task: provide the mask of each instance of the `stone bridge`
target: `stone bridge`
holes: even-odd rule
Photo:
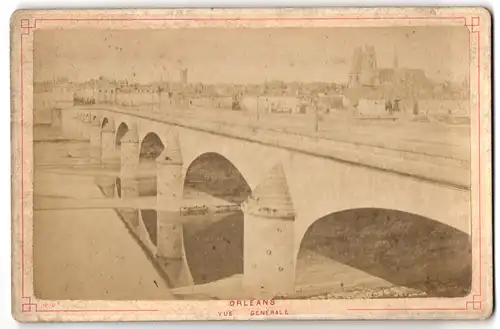
[[[195,117],[171,116],[143,112],[112,105],[87,105],[63,110],[54,115],[67,135],[83,138],[90,141],[90,158],[97,168],[109,168],[108,180],[101,180],[102,187],[109,190],[114,203],[117,199],[149,199],[148,206],[137,206],[145,211],[129,208],[127,217],[133,230],[155,256],[166,264],[175,264],[174,285],[179,286],[196,284],[187,263],[182,231],[187,219],[195,220],[197,210],[203,214],[212,211],[210,206],[189,203],[183,200],[184,190],[188,185],[191,170],[198,160],[203,162],[203,171],[220,171],[221,163],[226,163],[240,178],[233,192],[235,199],[219,197],[220,203],[216,207],[237,205],[244,213],[243,256],[243,284],[248,291],[260,291],[263,296],[287,295],[293,291],[297,256],[306,232],[315,222],[332,214],[367,209],[379,209],[403,213],[423,221],[436,222],[468,234],[470,230],[470,185],[469,164],[451,159],[346,143],[264,129],[251,124],[236,126],[226,122],[208,122]],[[157,212],[150,235],[146,234],[148,224],[141,221],[147,208]],[[140,179],[150,179],[156,191],[141,192]]]

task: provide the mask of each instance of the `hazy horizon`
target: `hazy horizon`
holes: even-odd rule
[[[257,84],[274,80],[286,82],[326,82],[343,83],[347,82],[351,59],[355,47],[368,45],[375,47],[379,69],[391,67],[396,50],[400,68],[422,69],[431,80],[461,83],[469,76],[469,33],[466,27],[433,27],[347,28],[256,28],[224,29],[218,28],[202,29],[126,30],[36,30],[34,38],[34,80],[38,82],[51,80],[55,77],[64,77],[76,82],[82,82],[102,76],[114,80],[127,80],[131,83],[147,83],[155,81],[179,81],[181,68],[188,68],[188,82],[214,84],[220,83]]]

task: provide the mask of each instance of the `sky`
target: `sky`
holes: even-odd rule
[[[194,28],[151,30],[94,30],[88,29],[36,30],[34,40],[34,81],[50,80],[54,77],[66,77],[73,81],[84,81],[101,75],[111,79],[127,79],[132,82],[144,83],[161,80],[179,81],[181,68],[187,68],[189,82],[220,83],[260,83],[270,80],[309,82],[333,82],[342,83],[347,81],[351,58],[355,47],[369,45],[375,48],[379,67],[392,67],[394,52],[398,55],[399,67],[423,69],[430,78],[440,81],[462,82],[469,74],[469,33],[466,27],[434,27],[430,27],[312,28],[278,28],[200,29]]]

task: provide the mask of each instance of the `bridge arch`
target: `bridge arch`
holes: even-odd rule
[[[140,162],[155,162],[158,156],[162,153],[166,146],[159,135],[155,132],[148,132],[141,141],[139,159]]]
[[[221,154],[216,152],[206,152],[197,156],[188,166],[183,180],[185,187],[191,187],[196,190],[205,192],[215,197],[219,197],[228,202],[239,204],[246,200],[251,193],[249,185],[240,170],[228,158]]]
[[[215,281],[235,275],[243,273],[243,212],[236,207],[227,212],[207,215],[203,220],[187,220],[183,227],[185,255],[194,283],[199,284]],[[185,203],[210,206],[219,205],[227,205],[238,206],[250,196],[251,190],[246,180],[234,164],[221,154],[213,152],[208,152],[200,155],[189,164],[184,179],[184,192],[183,196]]]
[[[345,289],[359,288],[360,282],[367,288],[402,287],[424,294],[429,297],[462,297],[469,294],[471,286],[471,246],[469,234],[435,220],[411,213],[396,210],[379,208],[358,208],[331,213],[317,220],[310,225],[302,238],[296,261],[296,286],[308,286],[327,283],[334,285],[333,292],[341,292]]]
[[[102,120],[101,127],[101,129],[103,129],[109,124],[109,120],[108,117],[104,117]]]
[[[116,129],[115,145],[115,149],[118,151],[120,151],[121,147],[121,141],[122,139],[126,134],[129,130],[127,123],[123,122],[121,122],[118,126],[117,131]]]
[[[141,140],[139,151],[139,197],[152,196],[157,196],[157,169],[156,160],[165,148],[165,145],[157,134],[153,132],[150,132]]]

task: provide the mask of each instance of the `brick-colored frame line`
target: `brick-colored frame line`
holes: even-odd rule
[[[389,20],[461,20],[469,30],[469,47],[471,43],[470,34],[477,34],[477,63],[478,67],[477,90],[478,95],[477,108],[478,142],[478,221],[478,245],[479,255],[478,259],[479,265],[479,294],[471,294],[472,300],[467,301],[463,307],[447,308],[432,307],[426,308],[349,308],[348,311],[466,311],[470,310],[477,311],[483,311],[482,292],[483,288],[482,273],[482,239],[481,218],[482,214],[481,203],[481,150],[480,81],[481,67],[480,44],[480,30],[475,28],[480,26],[480,17],[471,15],[469,25],[466,16],[447,16],[425,17],[403,16],[381,16],[379,17],[255,17],[251,18],[227,17],[201,17],[197,18],[185,17],[137,17],[87,18],[34,18],[32,25],[30,19],[21,19],[20,50],[20,67],[21,71],[20,88],[20,102],[21,106],[20,131],[21,189],[21,219],[21,235],[20,239],[21,255],[21,295],[22,301],[21,312],[77,312],[81,313],[104,312],[157,312],[157,309],[56,309],[58,302],[47,302],[40,305],[31,302],[33,296],[26,296],[25,291],[24,276],[25,270],[24,247],[24,150],[24,82],[23,59],[23,37],[30,34],[31,30],[37,28],[37,24],[46,21],[70,22],[81,21],[85,22],[110,21],[335,21],[362,20],[366,21]]]

